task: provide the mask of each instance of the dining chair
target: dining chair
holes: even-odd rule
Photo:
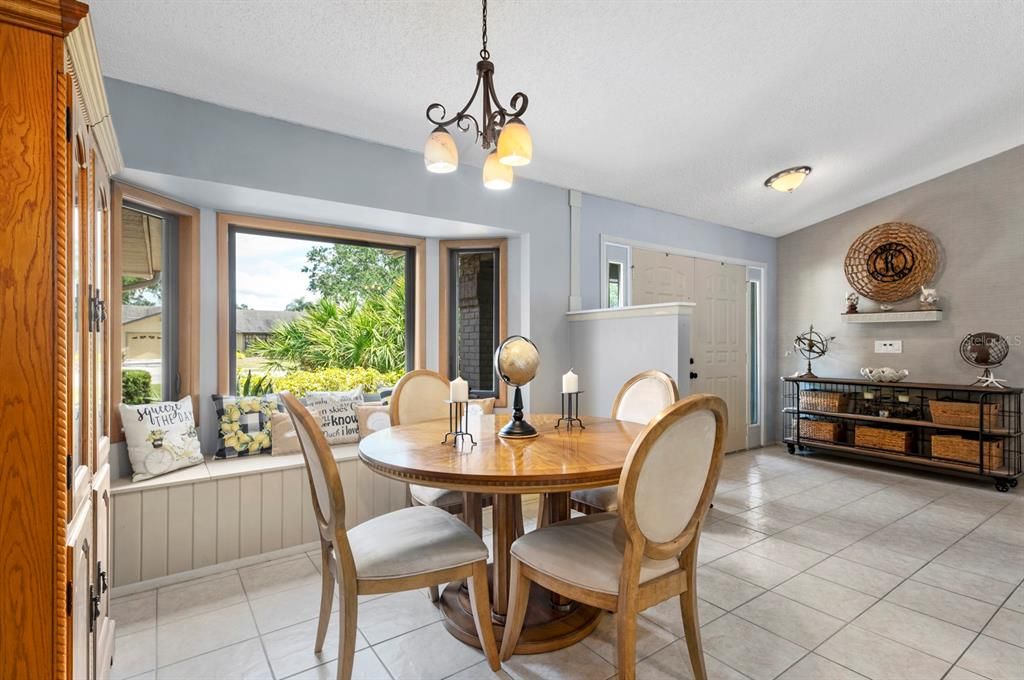
[[[392,426],[407,425],[431,420],[446,419],[449,414],[448,400],[450,396],[449,381],[439,373],[424,369],[418,369],[407,373],[400,379],[395,388],[390,401],[390,418]],[[461,512],[463,500],[462,492],[419,485],[409,484],[408,488],[410,499],[414,505],[423,505],[443,508],[454,514]]]
[[[613,402],[611,413],[611,418],[645,424],[679,399],[679,391],[676,383],[669,375],[661,371],[649,370],[633,376],[623,384]],[[615,485],[574,491],[570,495],[570,503],[571,509],[587,514],[617,510],[617,490]]]
[[[698,394],[679,401],[651,421],[630,448],[618,485],[618,511],[573,518],[526,534],[511,545],[511,589],[501,650],[502,660],[509,659],[517,645],[527,608],[531,583],[587,605],[614,612],[617,631],[617,662],[620,680],[635,679],[637,613],[672,597],[679,596],[685,638],[695,679],[706,679],[698,615],[696,584],[697,554],[702,529],[719,476],[727,427],[726,403],[715,395]]]
[[[350,680],[352,673],[356,641],[358,597],[362,595],[398,592],[466,579],[472,612],[479,640],[491,668],[496,672],[500,665],[490,614],[487,569],[488,548],[471,529],[452,515],[436,507],[424,506],[409,507],[375,517],[347,530],[345,523],[345,499],[339,472],[329,445],[313,416],[291,393],[284,391],[279,395],[294,423],[305,463],[320,540],[322,586],[319,618],[314,650],[318,654],[322,651],[331,614],[335,585],[339,587],[339,629],[338,680]]]

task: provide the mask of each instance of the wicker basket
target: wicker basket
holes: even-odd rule
[[[979,440],[962,437],[958,435],[933,435],[931,439],[931,453],[933,458],[939,458],[964,462],[976,467],[979,462]],[[984,460],[984,466],[986,470],[999,470],[1005,467],[1003,444],[1001,440],[985,440],[983,444]]]
[[[908,431],[857,425],[855,429],[855,446],[903,453],[907,453],[911,450],[912,433]]]
[[[801,391],[799,403],[801,410],[810,410],[826,412],[842,413],[846,412],[848,400],[848,397],[846,393],[817,390],[810,391]]]
[[[800,419],[799,432],[801,439],[817,440],[834,442],[839,441],[842,430],[842,423],[822,420]]]
[[[999,404],[995,403],[980,404],[976,402],[964,402],[929,400],[929,405],[932,421],[938,424],[979,428],[979,413],[984,412],[984,428],[991,428],[996,426],[999,413]]]

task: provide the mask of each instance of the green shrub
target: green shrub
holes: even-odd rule
[[[279,391],[289,391],[299,398],[309,392],[347,391],[358,387],[370,392],[375,391],[381,387],[394,385],[402,376],[403,371],[380,372],[374,369],[362,368],[342,369],[330,368],[314,371],[295,371],[274,379],[274,388]]]
[[[151,376],[148,371],[131,369],[122,371],[122,400],[125,404],[132,405],[136,405],[148,403],[151,397]]]
[[[360,303],[353,302],[339,305],[326,297],[308,306],[300,317],[275,327],[267,338],[254,341],[248,348],[249,354],[266,360],[274,371],[295,368],[309,371],[321,369],[369,367],[383,372],[401,370],[405,365],[405,289],[403,280],[399,279],[383,294],[371,296]]]
[[[267,394],[273,392],[273,384],[269,374],[255,378],[255,380],[251,369],[247,371],[244,377],[241,371],[238,371],[236,383],[236,395],[241,396],[262,396]]]

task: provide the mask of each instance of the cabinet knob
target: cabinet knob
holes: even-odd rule
[[[695,380],[699,378],[698,373],[694,371],[690,371],[689,376],[690,381],[691,380]]]

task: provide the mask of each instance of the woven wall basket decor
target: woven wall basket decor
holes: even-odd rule
[[[919,293],[920,287],[930,283],[939,265],[939,249],[930,233],[914,225],[898,222],[890,222],[873,227],[858,237],[850,247],[846,256],[844,266],[846,277],[852,288],[861,295],[876,302],[891,303],[899,302]]]

